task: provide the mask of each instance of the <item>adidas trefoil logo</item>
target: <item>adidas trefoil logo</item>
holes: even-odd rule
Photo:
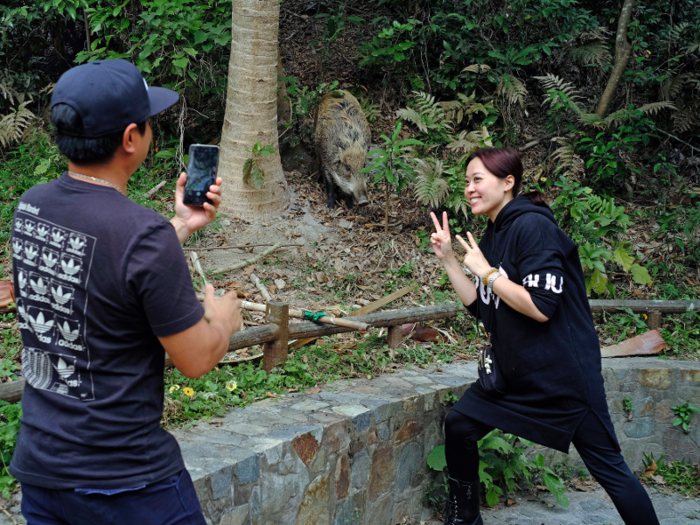
[[[20,271],[18,275],[18,280],[20,287],[21,291],[25,289],[27,284],[27,278],[25,272],[21,271]]]
[[[61,265],[64,272],[69,275],[73,275],[80,271],[81,267],[79,263],[76,266],[74,258],[66,260],[61,260]]]
[[[57,365],[55,367],[60,377],[64,380],[66,379],[75,373],[75,367],[72,365],[68,366],[63,359],[59,357]]]
[[[59,285],[57,288],[52,287],[51,290],[54,299],[61,305],[65,304],[71,299],[72,294],[70,290],[63,291],[63,287]]]
[[[56,243],[61,243],[65,238],[65,234],[59,230],[58,229],[54,229],[51,234],[52,240]]]
[[[72,342],[77,339],[79,333],[78,328],[72,331],[68,322],[65,320],[62,326],[60,322],[57,325],[59,331],[65,340]]]
[[[23,243],[19,240],[13,240],[12,246],[13,248],[13,252],[17,254],[18,255],[20,255],[23,248]]]
[[[79,250],[85,246],[85,240],[81,238],[77,237],[71,237],[69,240],[72,249],[77,250]]]
[[[58,258],[54,256],[55,255],[51,252],[47,252],[42,255],[42,258],[47,267],[52,268],[58,262]]]
[[[45,225],[44,224],[40,224],[37,228],[37,234],[41,237],[45,237],[47,236],[49,232],[49,228]]]
[[[33,260],[38,254],[38,249],[33,245],[29,244],[26,248],[25,251],[25,255],[29,260]]]
[[[46,283],[41,276],[36,281],[30,278],[30,282],[31,286],[36,293],[41,295],[45,295],[48,291],[47,287],[47,283]]]
[[[40,311],[36,318],[29,315],[29,320],[33,328],[38,334],[42,334],[48,331],[53,327],[54,321],[45,319],[43,312]]]

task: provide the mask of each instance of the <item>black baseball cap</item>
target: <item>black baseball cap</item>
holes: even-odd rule
[[[179,100],[179,93],[169,89],[149,86],[136,66],[123,59],[112,59],[92,62],[72,68],[61,76],[54,89],[51,102],[51,108],[58,104],[68,104],[82,117],[84,131],[80,136],[86,138],[98,138],[115,132],[122,131],[130,124],[143,122],[169,108]]]

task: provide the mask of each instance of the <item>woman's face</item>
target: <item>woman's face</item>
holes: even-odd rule
[[[475,158],[467,165],[465,195],[471,206],[472,212],[476,215],[488,215],[493,222],[498,213],[512,198],[512,190],[514,182],[514,177],[510,175],[504,179],[500,179],[487,170],[480,158]]]

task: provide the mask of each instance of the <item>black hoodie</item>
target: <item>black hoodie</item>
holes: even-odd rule
[[[478,289],[477,300],[467,307],[472,314],[479,316],[490,335],[498,366],[507,383],[506,395],[497,398],[490,396],[475,383],[455,406],[455,410],[482,422],[543,445],[567,452],[574,432],[581,421],[591,409],[601,416],[607,413],[599,341],[593,322],[577,247],[559,228],[550,209],[533,203],[525,196],[509,202],[499,213],[494,224],[490,221],[479,246],[489,263],[503,272],[510,280],[524,286],[529,292],[535,305],[550,320],[541,323],[514,310],[477,280]],[[606,427],[614,439],[614,430],[609,422]],[[609,417],[600,417],[603,422],[610,421]]]

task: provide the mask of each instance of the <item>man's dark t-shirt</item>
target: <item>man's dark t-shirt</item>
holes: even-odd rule
[[[191,278],[174,228],[164,217],[127,199],[114,189],[73,179],[66,174],[57,180],[31,188],[22,197],[15,213],[12,235],[14,275],[17,309],[23,341],[22,370],[27,382],[24,390],[22,426],[9,472],[24,483],[55,489],[87,488],[116,489],[135,487],[158,481],[184,468],[177,441],[160,427],[164,393],[164,349],[157,338],[182,332],[200,321],[204,312],[194,293]]]

